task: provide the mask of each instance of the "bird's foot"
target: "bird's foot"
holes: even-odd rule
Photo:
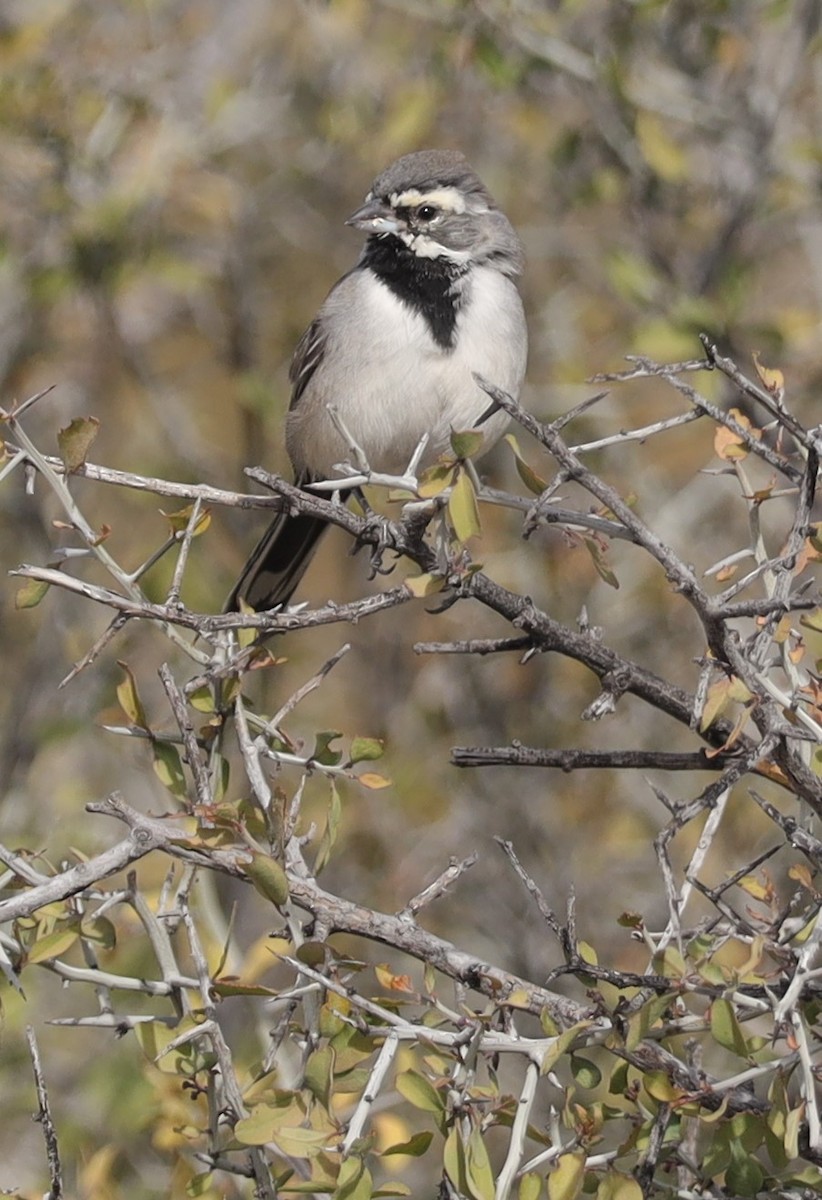
[[[386,552],[396,552],[396,543],[393,533],[392,522],[387,518],[371,510],[366,515],[364,526],[352,550],[352,554],[356,554],[366,546],[369,551],[369,579],[373,579],[379,575],[388,575],[394,570],[395,562],[384,566],[383,559]]]

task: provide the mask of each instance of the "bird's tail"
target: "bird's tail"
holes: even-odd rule
[[[307,568],[319,539],[327,527],[326,521],[304,514],[290,515],[287,511],[277,514],[252,552],[226,602],[224,612],[237,611],[241,599],[259,612],[288,602]]]

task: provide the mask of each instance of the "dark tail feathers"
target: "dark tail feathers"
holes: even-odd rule
[[[275,517],[251,554],[224,607],[225,612],[238,610],[241,599],[259,612],[288,602],[307,568],[319,539],[327,527],[327,523],[320,519],[302,514],[293,515],[283,512]]]

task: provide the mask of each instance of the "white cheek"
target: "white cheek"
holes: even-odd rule
[[[471,257],[471,252],[467,250],[454,250],[446,248],[434,240],[421,233],[416,234],[406,231],[398,235],[417,257],[421,258],[434,259],[442,257],[456,263],[466,263]]]

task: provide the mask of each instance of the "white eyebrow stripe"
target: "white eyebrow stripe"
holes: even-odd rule
[[[393,208],[415,207],[424,203],[429,203],[449,212],[462,213],[466,211],[465,198],[457,188],[446,186],[423,192],[415,188],[411,188],[399,193],[392,194],[389,198]]]

